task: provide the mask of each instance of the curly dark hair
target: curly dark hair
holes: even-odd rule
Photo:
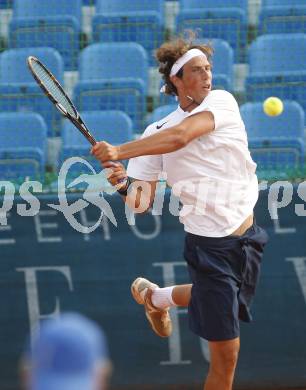
[[[175,62],[189,50],[195,48],[199,49],[206,55],[208,60],[211,65],[212,63],[213,48],[208,44],[193,43],[192,40],[186,40],[182,38],[179,38],[171,41],[166,42],[159,48],[157,50],[155,55],[160,64],[159,68],[159,72],[163,75],[163,79],[165,84],[165,94],[172,95],[177,95],[177,90],[173,83],[170,80],[170,72],[172,67]],[[183,75],[183,69],[181,69],[175,76],[182,77]]]

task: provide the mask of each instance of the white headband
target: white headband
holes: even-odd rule
[[[175,62],[172,67],[170,72],[170,76],[176,75],[181,68],[190,60],[195,57],[199,56],[203,56],[206,57],[206,55],[200,50],[196,48],[193,48],[188,51]]]
[[[170,73],[170,77],[176,75],[179,71],[187,62],[193,58],[198,56],[202,56],[206,57],[206,56],[200,49],[194,48],[189,50],[174,63],[171,69]],[[161,93],[164,93],[166,89],[166,87],[167,86],[163,85],[160,90]]]

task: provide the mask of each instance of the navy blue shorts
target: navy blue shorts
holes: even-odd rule
[[[254,223],[242,236],[229,236],[218,238],[204,237],[187,233],[185,240],[184,256],[187,262],[190,275],[193,284],[190,303],[188,308],[189,324],[192,331],[196,334],[210,341],[230,340],[239,336],[239,319],[248,322],[252,320],[250,305],[254,295],[259,276],[263,249],[268,239],[266,232]]]

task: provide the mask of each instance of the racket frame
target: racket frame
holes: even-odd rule
[[[37,58],[33,56],[28,56],[27,63],[29,68],[34,78],[47,97],[50,99],[57,109],[75,125],[91,144],[91,145],[95,145],[97,142],[90,132],[85,124],[82,119],[71,100],[65,92],[61,85],[52,73],[47,69],[45,65],[40,62]],[[75,112],[76,118],[73,117],[65,108],[65,107],[54,98],[45,85],[35,72],[32,66],[34,60],[38,65],[42,67],[43,69],[48,75],[59,89],[60,91],[65,97],[71,106],[72,110]]]

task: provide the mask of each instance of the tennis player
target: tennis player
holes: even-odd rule
[[[164,43],[156,52],[165,84],[163,89],[166,94],[176,95],[179,103],[177,109],[161,120],[148,126],[141,139],[117,146],[99,141],[92,149],[93,155],[102,162],[103,166],[113,169],[108,181],[117,186],[120,179],[127,177],[127,181],[118,191],[131,208],[142,211],[149,208],[152,204],[158,179],[161,172],[166,174],[168,184],[179,197],[183,207],[179,216],[186,232],[184,255],[187,262],[192,284],[162,288],[142,277],[137,278],[131,286],[132,294],[137,302],[144,305],[146,315],[153,329],[159,336],[166,337],[171,334],[172,326],[169,311],[170,306],[188,306],[189,327],[196,334],[208,340],[211,357],[209,372],[204,386],[204,390],[231,390],[240,346],[239,331],[239,319],[247,322],[251,321],[250,304],[255,292],[259,274],[262,255],[267,236],[263,229],[257,226],[253,218],[253,210],[258,197],[258,181],[255,173],[256,167],[249,153],[246,133],[236,100],[230,93],[222,90],[212,90],[212,48],[206,45],[197,45],[180,39],[176,41]],[[107,162],[130,159],[126,174],[122,164]]]

